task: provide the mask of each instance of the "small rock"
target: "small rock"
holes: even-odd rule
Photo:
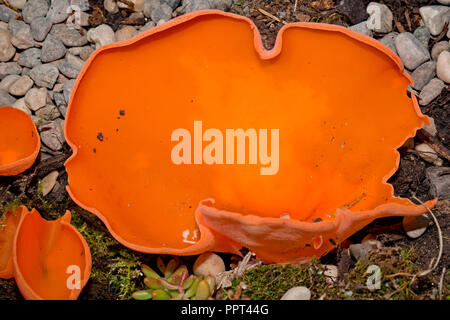
[[[440,41],[434,45],[431,52],[431,56],[434,61],[436,61],[438,58],[441,52],[450,50],[450,45],[448,41]]]
[[[85,29],[81,28],[78,30],[70,28],[65,24],[56,24],[51,27],[50,34],[56,37],[63,42],[64,45],[68,47],[78,47],[86,45],[88,42],[87,37],[87,33]]]
[[[35,48],[31,48],[22,52],[19,56],[18,60],[18,64],[24,67],[30,68],[34,68],[36,66],[41,64],[41,58],[40,60],[41,54],[41,49]]]
[[[430,55],[428,51],[418,39],[412,34],[408,32],[405,32],[398,35],[395,40],[395,44],[398,54],[403,62],[406,68],[413,70],[423,63],[430,59]]]
[[[9,31],[4,30],[0,30],[0,62],[4,62],[8,61],[14,56],[16,52],[16,48],[11,44],[11,36],[9,32]]]
[[[118,6],[116,1],[114,0],[104,0],[104,2],[103,4],[106,11],[110,13],[114,14],[118,12],[119,12]]]
[[[445,25],[449,20],[450,14],[450,8],[445,6],[433,5],[431,6],[426,6],[419,8],[419,12],[422,18],[422,19],[432,35],[435,36],[439,35],[442,31]]]
[[[336,2],[339,4],[336,8],[339,13],[345,16],[349,19],[352,24],[356,24],[360,23],[364,21],[368,18],[368,14],[367,14],[365,9],[364,2],[360,0],[343,0]]]
[[[384,37],[379,40],[382,43],[390,49],[395,53],[397,53],[397,51],[395,45],[395,38],[397,37],[398,33],[396,32],[393,32],[386,34]]]
[[[134,11],[138,12],[143,11],[144,5],[144,0],[129,0],[133,3],[134,7]],[[129,6],[127,4],[120,2],[118,4],[119,9],[120,8],[129,8]]]
[[[32,115],[32,113],[30,109],[26,106],[24,98],[21,98],[17,100],[16,101],[12,106],[12,107],[23,111],[29,115]]]
[[[41,55],[41,61],[44,62],[51,62],[61,58],[65,56],[67,50],[64,45],[62,41],[56,37],[49,35],[44,42],[42,46]]]
[[[447,83],[450,83],[450,52],[448,51],[442,51],[438,57],[438,58],[436,66],[436,71],[437,77]]]
[[[36,85],[52,89],[58,77],[59,73],[58,69],[56,66],[49,64],[42,64],[34,67],[30,72],[30,76],[34,81]]]
[[[64,142],[64,138],[63,127],[61,123],[57,120],[56,120],[49,123],[45,124],[40,127],[41,133],[40,132],[41,139],[44,144],[51,149],[55,151],[61,150]]]
[[[143,11],[145,17],[150,18],[151,16],[151,12],[161,4],[161,0],[147,0],[144,2],[144,6]]]
[[[172,9],[169,5],[165,3],[161,3],[160,5],[154,8],[151,12],[151,17],[152,21],[156,22],[156,23],[162,19],[166,21],[170,20],[172,17]]]
[[[151,20],[149,20],[145,25],[140,28],[139,32],[143,32],[151,29],[155,27],[156,27],[156,23]]]
[[[28,0],[25,5],[22,11],[22,15],[24,20],[28,24],[32,22],[32,20],[38,17],[42,17],[46,16],[47,13],[49,8],[47,0]]]
[[[180,5],[181,1],[182,0],[160,0],[166,3],[174,10]]]
[[[69,14],[67,10],[69,6],[70,5],[69,0],[51,0],[51,4],[46,16],[52,23],[53,24],[59,23],[63,22],[68,18]]]
[[[70,64],[71,64],[77,68],[81,70],[83,68],[85,61],[84,61],[78,57],[75,56],[71,54],[67,54],[66,57],[66,61]]]
[[[115,36],[114,32],[111,27],[105,24],[103,24],[99,26],[88,31],[87,36],[88,41],[92,43],[95,43],[97,49],[107,44],[114,43],[115,41]]]
[[[6,76],[9,75],[14,74],[18,75],[21,74],[21,67],[15,62],[1,62],[0,65],[0,79],[2,79]]]
[[[370,37],[374,36],[373,35],[372,30],[370,30],[367,26],[366,20],[362,22],[357,24],[349,27],[348,29]]]
[[[438,3],[446,5],[450,5],[450,0],[437,0]]]
[[[187,13],[196,11],[200,10],[215,9],[224,11],[228,11],[230,8],[233,2],[232,0],[183,0],[182,3],[183,13]]]
[[[89,46],[84,46],[86,47],[82,47],[82,50],[79,55],[82,60],[86,61],[94,51],[94,49],[93,48]]]
[[[33,81],[29,76],[25,75],[21,77],[11,85],[9,89],[9,93],[15,96],[24,96],[33,85]]]
[[[55,93],[54,95],[54,99],[55,103],[58,107],[62,105],[65,105],[66,103],[66,101],[64,95],[61,93]]]
[[[0,5],[0,20],[5,22],[9,22],[11,20],[16,18],[17,14],[14,10],[11,9],[4,5]]]
[[[31,22],[30,27],[32,37],[37,41],[43,41],[46,37],[52,27],[52,23],[48,18],[44,17],[37,17]]]
[[[428,167],[425,172],[428,183],[430,186],[429,193],[432,197],[436,197],[441,200],[445,200],[450,199],[450,167]]]
[[[122,41],[127,40],[131,38],[137,34],[137,29],[132,26],[126,26],[115,32],[115,37],[117,41]]]
[[[81,69],[78,67],[66,61],[64,61],[58,64],[58,68],[61,73],[62,74],[68,78],[75,79],[78,75]]]
[[[60,117],[61,113],[60,115],[59,109],[56,106],[51,104],[47,104],[47,105],[41,108],[35,112],[36,116],[37,116],[46,121],[52,121]]]
[[[25,5],[27,0],[8,0],[8,3],[12,6],[17,9],[23,9]]]
[[[59,174],[57,170],[50,172],[48,175],[43,178],[41,182],[42,190],[42,194],[44,197],[51,192],[55,185]]]
[[[421,90],[431,79],[435,77],[436,73],[436,63],[433,61],[429,61],[416,68],[414,71],[411,75],[413,79],[414,83],[414,88],[418,90]]]
[[[194,274],[198,276],[202,276],[206,277],[206,276],[210,275],[214,276],[220,273],[225,271],[225,265],[221,257],[211,252],[208,252],[203,254],[198,257],[194,264],[193,269]]]
[[[413,33],[416,38],[423,44],[425,48],[428,48],[428,44],[431,37],[431,35],[427,27],[425,26],[420,26]]]
[[[432,136],[435,136],[437,134],[437,130],[435,124],[434,118],[430,117],[429,116],[430,122],[430,124],[428,125],[424,125],[422,129]]]
[[[370,30],[381,33],[387,33],[392,31],[393,15],[390,9],[386,5],[377,3],[372,1],[367,7],[366,11],[370,16],[367,22],[367,26]]]
[[[26,49],[35,46],[34,40],[31,34],[30,26],[22,21],[16,20],[11,20],[9,23],[9,27],[12,35],[11,42],[16,48],[21,49]]]
[[[443,81],[437,78],[433,78],[427,85],[425,85],[419,95],[419,103],[424,106],[429,104],[432,101],[438,96],[439,96],[442,91],[445,87],[445,85]]]
[[[28,108],[33,111],[36,111],[45,106],[47,102],[47,89],[45,88],[31,88],[26,94],[24,100],[25,98],[25,103]]]
[[[81,9],[79,10],[83,12],[90,10],[91,9],[89,4],[89,0],[70,0],[70,4],[73,5],[77,6]]]
[[[282,296],[281,300],[310,300],[311,296],[311,292],[310,291],[307,287],[302,286],[298,286],[290,289]]]
[[[70,79],[72,80],[68,80],[64,85],[63,89],[63,93],[66,103],[69,104],[70,99],[72,91],[75,81],[74,79]]]
[[[435,150],[425,143],[422,143],[415,146],[415,150],[418,151],[420,157],[426,161],[432,163],[437,159],[438,159],[438,157]]]
[[[337,266],[331,265],[325,265],[323,266],[327,269],[323,273],[326,278],[326,281],[331,284],[335,283],[337,281],[338,275],[338,270]]]
[[[421,215],[419,216],[406,216],[404,217],[402,222],[403,228],[407,235],[411,238],[418,238],[423,235],[427,228],[429,224],[429,220],[426,215]]]
[[[9,106],[13,105],[16,101],[16,99],[10,95],[7,91],[0,89],[0,106]]]
[[[370,251],[374,249],[378,249],[382,247],[382,245],[380,241],[376,240],[368,240],[363,243],[359,244],[353,244],[349,246],[350,251],[352,255],[356,260],[360,260],[362,258],[367,259],[369,256]]]
[[[0,85],[0,89],[7,91],[9,91],[9,89],[19,78],[20,80],[20,76],[15,74],[11,74],[13,75],[8,75],[1,80]]]

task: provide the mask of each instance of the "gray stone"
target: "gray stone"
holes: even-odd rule
[[[82,50],[79,55],[82,60],[86,61],[94,51],[94,49],[93,48],[89,46],[84,46],[86,47],[82,47]]]
[[[397,52],[404,64],[407,69],[413,70],[426,61],[430,60],[430,55],[428,51],[418,39],[412,34],[408,32],[405,32],[398,35],[395,40],[395,44]]]
[[[429,116],[430,122],[430,124],[428,125],[425,124],[422,128],[423,130],[432,136],[435,136],[437,133],[437,127],[436,129],[434,118],[430,117]]]
[[[48,18],[44,17],[38,17],[34,19],[33,20],[30,25],[31,33],[32,37],[37,41],[43,41],[46,37],[52,27],[52,23],[51,22]]]
[[[9,106],[13,105],[16,101],[16,99],[10,95],[7,91],[0,89],[0,106]]]
[[[156,22],[156,23],[162,19],[166,21],[170,20],[172,17],[172,9],[169,5],[165,3],[161,3],[160,5],[154,8],[153,9],[150,16],[152,20],[152,21]]]
[[[86,30],[82,28],[78,31],[79,30],[68,28],[67,24],[55,24],[50,31],[50,34],[53,35],[62,41],[65,46],[72,47],[76,47],[83,46],[88,43]]]
[[[66,105],[66,101],[63,93],[55,93],[54,95],[54,99],[56,106]]]
[[[75,81],[74,79],[70,79],[72,80],[68,80],[64,85],[63,93],[66,103],[69,104],[70,99],[72,91]]]
[[[362,22],[357,24],[349,27],[348,29],[370,37],[372,37],[373,33],[367,26],[366,20]]]
[[[24,7],[22,11],[22,15],[26,23],[31,23],[34,18],[47,16],[46,15],[47,13],[49,8],[47,0],[28,0]]]
[[[182,0],[162,0],[162,2],[165,2],[167,4],[174,10],[180,5],[181,1]]]
[[[62,74],[68,78],[69,78],[73,79],[77,77],[81,69],[78,67],[66,61],[64,61],[58,64],[58,68],[61,74]]]
[[[67,10],[69,6],[70,5],[69,0],[51,0],[51,4],[46,17],[54,24],[63,22],[68,18],[69,14]]]
[[[44,62],[49,62],[57,60],[65,56],[67,50],[61,40],[51,35],[48,35],[42,46],[41,55],[41,61]]]
[[[425,143],[420,143],[422,144],[417,144],[414,149],[415,150],[416,150],[421,158],[430,163],[435,163],[435,162],[438,158],[436,151],[427,144]]]
[[[151,29],[155,27],[156,25],[156,23],[151,20],[149,20],[145,25],[140,28],[139,32],[143,32]]]
[[[0,5],[0,20],[5,22],[9,22],[11,20],[16,18],[17,14],[14,10],[11,9],[4,5]]]
[[[371,30],[380,33],[387,33],[392,31],[393,15],[390,9],[386,5],[377,3],[372,1],[367,7],[366,11],[370,16],[367,22],[367,27]]]
[[[53,88],[54,84],[58,78],[59,72],[57,67],[53,65],[49,64],[42,64],[34,67],[30,72],[30,76],[34,81],[36,85],[48,88],[50,89]]]
[[[28,76],[25,75],[21,77],[11,85],[9,89],[9,93],[15,96],[24,96],[27,92],[33,85],[33,80]]]
[[[282,296],[281,300],[310,300],[311,298],[311,294],[310,290],[306,287],[302,286],[298,286],[290,289]]]
[[[21,98],[17,100],[16,101],[12,106],[12,107],[23,111],[29,115],[31,116],[32,114],[31,110],[27,107],[25,103],[24,98]]]
[[[446,200],[450,199],[450,167],[428,167],[425,172],[428,183],[430,187],[429,193],[433,198],[436,197],[441,200]]]
[[[368,18],[368,14],[366,13],[365,6],[364,2],[360,0],[342,0],[337,2],[337,6],[336,8],[339,13],[345,16],[349,19],[352,24],[357,24],[364,21]]]
[[[52,121],[60,117],[61,113],[60,115],[59,109],[56,106],[51,104],[47,104],[47,105],[41,108],[37,111],[35,112],[36,116],[37,116],[46,121]]]
[[[450,52],[448,51],[442,51],[438,57],[438,58],[436,66],[437,70],[436,71],[437,77],[447,83],[450,83]]]
[[[390,49],[395,53],[397,53],[397,51],[395,45],[395,38],[397,37],[398,33],[396,32],[393,32],[386,34],[384,37],[379,40],[380,42]]]
[[[182,3],[182,11],[183,13],[187,13],[200,10],[215,9],[226,11],[228,11],[230,8],[233,2],[232,0],[183,0]]]
[[[21,78],[20,77],[19,75],[14,74],[12,75],[8,75],[1,80],[0,85],[0,89],[7,91],[9,91],[9,89],[15,81],[16,81]]]
[[[376,240],[368,240],[360,244],[353,244],[349,246],[350,251],[352,255],[356,260],[362,259],[367,259],[369,256],[369,254],[372,250],[377,249],[382,247],[382,245],[380,241]]]
[[[127,40],[131,38],[137,34],[137,31],[135,27],[131,26],[126,26],[116,31],[115,34],[116,41],[122,41]]]
[[[64,135],[62,127],[58,120],[56,120],[40,126],[41,133],[40,134],[42,142],[49,148],[55,151],[61,150],[64,142]]]
[[[16,51],[15,47],[11,44],[11,36],[9,31],[5,30],[0,30],[0,62],[5,62],[9,60],[15,55]]]
[[[69,54],[66,55],[66,61],[70,64],[71,64],[81,70],[83,67],[85,63],[85,61],[84,61],[78,57],[69,53]]]
[[[20,75],[21,73],[21,67],[15,62],[3,62],[1,63],[0,64],[0,79],[3,79],[5,76],[14,74],[16,75]]]
[[[18,58],[18,64],[24,67],[31,68],[32,68],[42,63],[41,62],[40,56],[41,58],[41,49],[35,48],[31,48],[26,50],[21,53],[20,54]]]
[[[406,233],[408,237],[413,238],[413,239],[418,238],[424,234],[430,222],[426,215],[421,215],[419,216],[406,216],[404,217],[402,222],[403,228]]]
[[[8,0],[9,4],[15,8],[18,9],[23,9],[25,5],[27,0]]]
[[[91,43],[95,43],[97,49],[98,48],[107,44],[113,43],[116,41],[114,32],[110,26],[105,24],[103,24],[95,28],[90,29],[87,34],[87,38]]]
[[[89,0],[71,0],[70,3],[72,5],[78,6],[82,12],[90,10]]]
[[[429,104],[432,101],[438,96],[439,96],[442,91],[445,87],[445,85],[443,81],[437,78],[433,78],[428,84],[424,86],[420,94],[419,95],[419,103],[424,106]]]
[[[435,77],[436,73],[436,63],[433,61],[429,61],[416,68],[414,71],[411,75],[414,81],[414,88],[418,90],[421,90],[431,79]]]
[[[22,21],[16,20],[11,20],[8,25],[10,31],[12,35],[11,42],[16,48],[21,49],[26,49],[34,46],[35,44],[34,40],[31,34],[30,26]]]
[[[420,26],[413,33],[416,38],[423,44],[425,48],[428,48],[428,44],[431,37],[431,35],[427,27],[425,26]]]
[[[438,58],[441,52],[450,50],[450,43],[447,41],[440,41],[434,45],[431,51],[431,55],[432,59],[436,61]]]
[[[43,107],[47,104],[47,89],[45,88],[32,88],[26,93],[25,98],[24,96],[26,106],[31,110],[36,111]]]
[[[450,0],[437,0],[438,3],[446,5],[450,5]]]
[[[419,8],[419,12],[422,18],[422,19],[432,35],[435,36],[439,35],[442,31],[445,25],[449,20],[450,16],[450,8],[445,6],[433,5],[431,6],[426,6]]]

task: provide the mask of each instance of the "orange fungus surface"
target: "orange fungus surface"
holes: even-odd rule
[[[265,51],[255,25],[246,18],[215,11],[202,11],[180,17],[125,42],[105,46],[92,55],[74,86],[66,121],[66,139],[75,152],[66,164],[69,180],[68,192],[76,202],[102,219],[116,239],[130,248],[143,252],[188,255],[210,250],[236,252],[242,246],[249,248],[266,261],[283,262],[301,262],[330,251],[334,246],[378,217],[393,215],[419,215],[427,210],[422,206],[415,206],[409,200],[393,197],[393,187],[385,182],[397,170],[399,158],[397,148],[429,120],[420,113],[415,97],[408,97],[407,88],[411,80],[397,56],[377,41],[338,26],[307,23],[290,24],[283,27],[273,50]],[[109,76],[120,73],[120,78]]]
[[[0,231],[0,278],[7,278],[14,277],[18,287],[25,299],[36,300],[51,300],[71,300],[76,299],[87,282],[91,271],[91,257],[89,248],[86,242],[79,232],[70,224],[71,215],[69,211],[63,217],[55,221],[47,221],[40,217],[39,213],[34,209],[30,212],[22,205],[16,209],[8,211],[3,222],[3,227]]]
[[[36,128],[30,116],[20,110],[10,107],[0,107],[0,175],[7,176],[16,175],[28,169],[34,162],[39,152],[40,146],[40,139]]]

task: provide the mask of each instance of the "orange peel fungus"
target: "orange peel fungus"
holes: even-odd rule
[[[31,167],[39,153],[40,147],[40,139],[36,128],[30,116],[20,110],[10,107],[0,107],[0,176],[11,176],[19,174]]]
[[[60,219],[53,221],[45,221],[35,209],[28,211],[25,206],[20,206],[7,212],[0,231],[0,278],[8,279],[14,277],[18,287],[24,298],[30,300],[76,300],[90,277],[91,267],[91,256],[89,248],[86,242],[79,232],[70,224],[71,216],[69,211]]]
[[[304,262],[315,256],[320,256],[376,218],[395,215],[420,215],[427,210],[422,206],[416,206],[408,200],[393,196],[393,187],[386,182],[398,168],[399,156],[397,149],[429,120],[421,114],[415,97],[407,97],[407,87],[412,81],[396,54],[377,41],[339,26],[310,23],[288,24],[280,30],[275,47],[269,51],[264,49],[256,26],[247,18],[217,11],[201,11],[180,17],[124,42],[104,46],[90,57],[75,84],[68,110],[65,129],[66,139],[74,152],[66,164],[69,180],[68,192],[77,204],[98,216],[117,240],[134,250],[149,253],[192,255],[211,250],[237,253],[241,247],[247,247],[267,262]],[[436,201],[429,201],[426,206],[432,207]],[[119,79],[108,74],[120,74]]]

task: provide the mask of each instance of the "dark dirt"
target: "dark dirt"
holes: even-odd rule
[[[119,12],[112,14],[105,10],[103,4],[104,0],[89,0],[89,4],[92,9],[90,12],[89,21],[90,26],[95,27],[101,24],[108,24],[115,31],[124,25],[144,25],[145,21],[144,17],[139,15],[132,15],[134,11],[127,9],[120,9]]]

